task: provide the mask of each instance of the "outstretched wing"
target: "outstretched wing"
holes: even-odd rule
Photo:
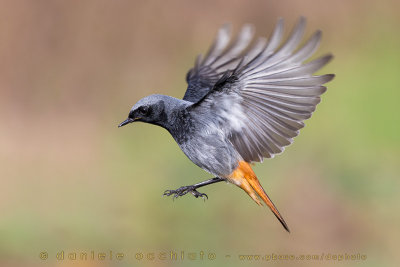
[[[284,147],[292,143],[293,139],[304,125],[303,121],[309,118],[320,101],[320,97],[326,90],[323,84],[333,79],[334,75],[313,76],[313,73],[320,69],[331,60],[332,56],[328,55],[304,64],[303,62],[311,56],[318,46],[321,38],[321,32],[317,31],[303,46],[297,49],[302,39],[305,26],[305,19],[301,18],[293,30],[287,41],[281,45],[283,32],[283,20],[279,20],[277,25],[268,42],[260,49],[257,45],[251,49],[247,55],[241,58],[241,61],[233,71],[227,71],[210,92],[198,102],[189,107],[194,114],[201,114],[208,113],[210,122],[218,125],[226,134],[243,159],[248,162],[261,161],[265,157],[269,158],[283,151]]]
[[[227,70],[235,68],[239,62],[242,55],[243,55],[253,38],[254,32],[252,25],[245,25],[234,41],[231,43],[231,30],[229,25],[224,25],[218,32],[216,37],[212,45],[204,58],[200,54],[195,61],[195,66],[188,72],[186,78],[188,85],[186,92],[183,98],[184,100],[192,102],[197,102],[210,91],[211,91],[215,84]]]

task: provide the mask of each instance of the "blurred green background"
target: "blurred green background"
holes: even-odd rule
[[[299,1],[0,1],[0,266],[52,266],[57,252],[104,251],[125,252],[128,258],[122,262],[111,261],[77,262],[78,266],[191,266],[197,264],[209,265],[213,261],[136,261],[133,254],[166,251],[216,253],[218,265],[245,266],[249,263],[238,261],[237,254],[282,254],[361,253],[367,255],[367,260],[354,262],[314,261],[280,262],[281,265],[293,264],[297,266],[328,265],[399,266],[400,236],[399,190],[400,158],[399,118],[400,82],[400,2],[395,0],[377,1]],[[154,93],[183,97],[186,86],[184,78],[196,55],[205,52],[218,28],[225,22],[231,22],[236,30],[244,23],[254,23],[258,34],[269,35],[278,17],[285,17],[287,33],[301,14],[308,18],[307,37],[319,28],[325,33],[316,57],[332,51],[336,59],[321,71],[336,74],[315,113],[294,143],[283,154],[254,167],[258,177],[288,223],[292,233],[287,234],[269,210],[257,206],[238,187],[221,183],[204,188],[210,199],[204,202],[189,195],[175,201],[162,196],[164,190],[195,183],[211,177],[188,160],[165,130],[149,125],[137,124],[118,129],[117,124],[125,119],[131,106],[142,97]],[[49,260],[41,261],[38,255],[42,251],[49,252]],[[55,266],[69,266],[71,261],[57,261]],[[252,262],[259,267],[267,262]]]

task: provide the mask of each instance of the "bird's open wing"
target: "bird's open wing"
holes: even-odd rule
[[[198,101],[210,91],[211,91],[215,84],[227,70],[235,68],[239,62],[241,57],[245,52],[253,38],[254,32],[252,25],[245,25],[234,41],[231,43],[231,31],[229,25],[224,25],[218,32],[216,37],[212,45],[204,58],[200,54],[196,60],[195,65],[187,74],[186,78],[188,85],[186,92],[183,99],[194,103]]]
[[[314,53],[321,39],[321,32],[317,31],[303,46],[297,49],[302,39],[305,26],[305,19],[301,18],[293,30],[287,41],[281,45],[283,30],[283,21],[280,19],[270,39],[261,49],[257,47],[250,49],[249,54],[242,58],[240,64],[232,71],[227,71],[219,80],[211,91],[198,102],[189,107],[195,114],[209,113],[210,121],[215,123],[221,127],[244,160],[248,162],[261,161],[265,157],[269,158],[283,151],[284,147],[292,143],[293,139],[304,125],[303,121],[310,118],[320,100],[320,95],[327,90],[323,85],[335,76],[331,74],[319,76],[313,76],[314,73],[330,61],[333,56],[327,55],[307,63],[302,63]]]

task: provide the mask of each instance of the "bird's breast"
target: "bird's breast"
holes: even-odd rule
[[[198,166],[207,171],[219,177],[225,177],[231,173],[236,167],[240,157],[229,141],[220,131],[213,131],[209,129],[208,130],[192,133],[189,138],[187,138],[186,142],[178,143],[181,149],[190,160]]]

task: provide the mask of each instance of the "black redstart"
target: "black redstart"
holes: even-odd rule
[[[197,197],[208,197],[196,190],[200,187],[222,181],[233,183],[243,189],[257,204],[262,205],[260,198],[272,211],[288,232],[288,226],[262,187],[250,165],[251,162],[260,162],[265,158],[270,158],[282,152],[284,148],[293,142],[293,138],[299,134],[299,130],[304,127],[303,121],[310,118],[326,88],[322,85],[333,79],[333,74],[313,76],[313,73],[320,69],[333,58],[329,54],[304,64],[318,47],[321,37],[321,31],[315,32],[305,44],[298,48],[303,36],[306,22],[301,18],[286,41],[282,44],[284,26],[283,19],[278,20],[276,27],[268,40],[262,37],[253,41],[254,31],[250,25],[245,25],[235,39],[231,41],[230,27],[226,25],[220,29],[213,44],[206,55],[197,57],[195,65],[188,73],[186,78],[188,87],[183,100],[163,95],[150,95],[138,101],[131,109],[128,118],[119,127],[138,121],[155,124],[168,130],[181,149],[192,162],[216,177],[190,186],[184,186],[176,190],[167,190],[163,195],[178,197],[190,193]]]

